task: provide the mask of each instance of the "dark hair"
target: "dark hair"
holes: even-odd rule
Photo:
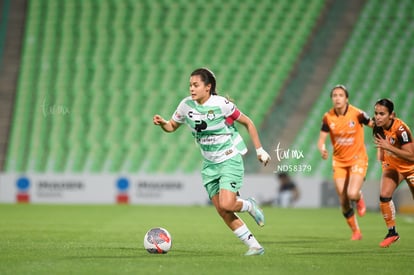
[[[216,78],[213,72],[210,70],[206,68],[198,68],[191,73],[191,76],[199,75],[201,78],[201,79],[205,84],[206,85],[211,84],[210,94],[213,95],[217,95],[216,88]]]
[[[289,176],[287,172],[279,172],[277,175],[279,179],[286,178],[290,177]]]
[[[390,114],[393,113],[394,109],[394,104],[390,99],[384,98],[377,101],[374,106],[379,105],[383,106],[387,108]],[[385,138],[385,134],[383,128],[378,126],[374,125],[373,130],[373,135],[374,137],[378,135],[379,135],[383,138]],[[375,120],[374,121],[375,123]]]
[[[384,98],[379,100],[375,103],[374,107],[376,105],[380,105],[386,107],[391,115],[392,112],[393,114],[394,108],[394,104],[390,99]]]
[[[385,136],[384,129],[381,127],[374,125],[373,128],[373,133],[372,133],[375,138],[378,135],[385,139]]]
[[[332,97],[333,91],[338,88],[342,89],[345,93],[347,99],[349,96],[348,89],[346,88],[347,87],[341,84],[338,84],[336,85],[332,88],[330,93],[330,97]]]

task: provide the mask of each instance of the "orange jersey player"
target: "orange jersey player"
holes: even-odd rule
[[[329,133],[333,149],[333,177],[344,217],[352,231],[352,235],[351,240],[358,240],[362,239],[362,234],[353,210],[353,204],[355,204],[359,215],[364,216],[366,209],[361,190],[365,177],[368,165],[368,158],[364,143],[364,134],[363,125],[373,126],[373,122],[368,115],[357,108],[349,104],[348,97],[349,96],[347,88],[342,85],[337,85],[331,91],[331,96],[333,108],[323,115],[322,125],[318,142],[318,148],[323,159],[328,159],[328,151],[326,150],[325,141]]]
[[[380,244],[381,247],[388,247],[399,239],[399,235],[396,230],[395,211],[395,207],[392,198],[393,193],[401,182],[405,179],[414,198],[414,146],[412,134],[408,126],[401,120],[395,117],[394,109],[394,105],[392,101],[388,99],[381,99],[375,103],[375,125],[373,132],[379,158],[382,162],[382,172],[380,194],[380,208],[385,222],[388,229],[388,233]]]
[[[343,115],[338,114],[333,108],[324,115],[322,125],[321,131],[329,133],[333,148],[333,159],[336,164],[335,166],[344,167],[353,165],[358,162],[365,163],[369,160],[368,159],[364,142],[364,135],[363,124],[367,125],[370,121],[369,117],[363,112],[357,108],[349,104],[347,104]]]

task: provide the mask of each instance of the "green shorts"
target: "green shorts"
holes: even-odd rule
[[[244,165],[243,161],[242,156],[238,154],[232,158],[225,161],[221,163],[213,163],[204,161],[202,170],[201,172],[203,184],[208,194],[210,199],[215,195],[219,193],[220,189],[225,189],[235,193],[242,187],[244,174]]]

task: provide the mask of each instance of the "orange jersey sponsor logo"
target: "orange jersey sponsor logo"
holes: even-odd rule
[[[364,134],[363,125],[369,124],[369,117],[363,112],[357,108],[349,104],[344,115],[337,115],[333,108],[323,116],[322,131],[329,132],[331,141],[333,146],[333,159],[335,163],[347,166],[352,165],[356,161],[362,159],[368,159],[364,142]]]

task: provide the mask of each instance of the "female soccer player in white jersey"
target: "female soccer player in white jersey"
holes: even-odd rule
[[[244,242],[249,248],[245,255],[247,256],[264,254],[264,249],[255,238],[242,220],[235,212],[249,212],[259,226],[264,226],[264,215],[253,198],[243,199],[237,197],[238,191],[243,184],[244,170],[242,155],[247,152],[244,142],[234,126],[234,120],[243,125],[247,130],[255,147],[259,161],[266,165],[270,159],[269,155],[262,147],[256,127],[250,118],[244,114],[230,101],[224,97],[218,95],[216,91],[216,78],[210,70],[205,68],[199,68],[192,72],[190,78],[190,95],[181,101],[169,122],[159,115],[154,115],[153,123],[160,126],[165,132],[174,132],[183,124],[187,124],[200,148],[204,160],[201,173],[203,184],[215,208],[226,224],[240,240]]]

